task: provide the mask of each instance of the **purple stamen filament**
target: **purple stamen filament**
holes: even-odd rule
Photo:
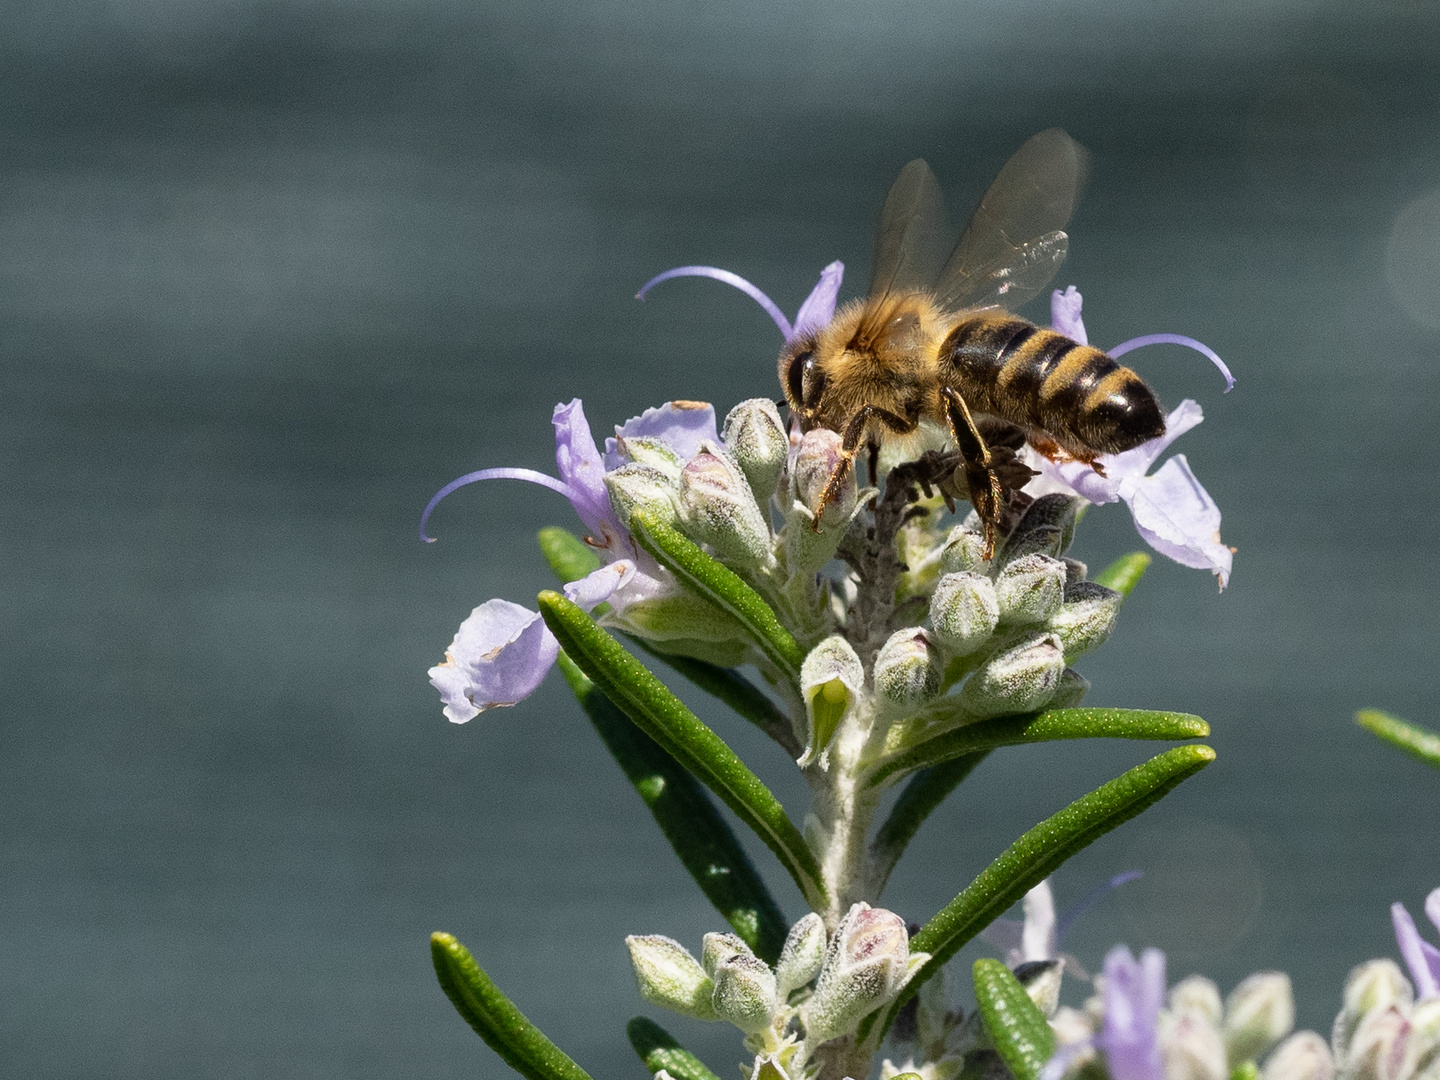
[[[1200,341],[1184,335],[1161,333],[1133,338],[1109,350],[1108,355],[1115,359],[1137,348],[1158,344],[1172,344],[1185,346],[1199,352],[1209,358],[1220,371],[1226,380],[1226,394],[1235,386],[1235,379],[1225,363],[1214,351]]]
[[[636,294],[637,299],[643,300],[647,292],[655,285],[671,278],[691,276],[708,277],[729,284],[750,296],[770,315],[788,342],[792,338],[793,329],[788,319],[774,302],[761,290],[751,282],[730,271],[708,266],[685,266],[672,269],[657,275],[645,284]]]
[[[574,501],[576,493],[562,481],[540,472],[528,469],[499,467],[479,470],[459,477],[441,488],[430,500],[424,510],[419,525],[420,538],[427,543],[433,543],[435,538],[426,535],[425,526],[431,514],[440,501],[457,489],[478,481],[493,479],[510,479],[527,481],[546,487],[561,494]]]

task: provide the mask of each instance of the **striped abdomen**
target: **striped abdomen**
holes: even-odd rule
[[[939,357],[942,379],[961,393],[972,410],[990,413],[1026,429],[1043,431],[1069,453],[1084,460],[1096,453],[1114,453],[1134,447],[1164,433],[1164,420],[1154,395],[1138,375],[1095,348],[1078,343],[1053,330],[1039,328],[1013,315],[985,312],[964,318],[943,340]]]

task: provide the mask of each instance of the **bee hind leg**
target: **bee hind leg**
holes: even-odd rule
[[[941,390],[946,404],[947,423],[961,455],[971,502],[982,522],[984,531],[984,558],[989,561],[993,556],[999,529],[999,522],[1005,503],[1002,486],[993,468],[992,456],[962,396],[954,388],[946,387]]]

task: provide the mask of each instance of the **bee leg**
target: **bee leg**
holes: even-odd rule
[[[946,414],[949,427],[961,454],[971,502],[983,524],[984,532],[984,558],[988,560],[993,557],[1000,515],[1004,505],[1004,495],[998,478],[992,468],[992,457],[962,396],[952,388],[946,386],[941,392],[946,404]]]
[[[880,423],[898,434],[909,434],[919,426],[919,410],[917,406],[912,416],[902,417],[876,406],[866,405],[861,408],[846,425],[842,438],[840,458],[831,472],[814,513],[813,530],[819,532],[821,525],[821,517],[826,507],[839,497],[841,489],[871,421]],[[878,447],[872,440],[870,446],[875,449],[871,459],[873,465],[878,462]]]
[[[872,439],[868,445],[868,482],[871,487],[876,486],[878,481],[878,465],[880,449],[879,445]]]

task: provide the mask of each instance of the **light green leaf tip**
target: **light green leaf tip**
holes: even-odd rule
[[[1377,710],[1361,710],[1354,715],[1357,723],[1383,740],[1431,766],[1440,768],[1440,734]]]
[[[665,1070],[676,1080],[720,1080],[715,1074],[691,1053],[683,1048],[666,1030],[647,1018],[636,1016],[627,1025],[627,1035],[638,1056],[652,1075]]]
[[[978,1008],[997,1051],[1017,1080],[1038,1080],[1042,1069],[1054,1052],[1055,1040],[1046,1018],[1011,971],[999,959],[981,958],[973,965],[973,977]]]
[[[1152,561],[1151,555],[1143,552],[1132,552],[1117,559],[1103,570],[1093,579],[1096,583],[1119,592],[1124,596],[1128,596],[1139,583]]]

